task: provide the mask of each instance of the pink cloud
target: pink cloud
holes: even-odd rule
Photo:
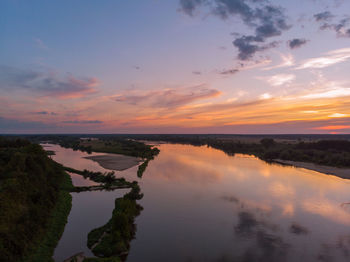
[[[220,96],[221,92],[215,89],[210,89],[203,86],[195,86],[195,87],[172,89],[164,89],[146,92],[147,93],[140,94],[137,92],[127,92],[127,93],[115,96],[113,98],[116,102],[129,103],[127,104],[138,105],[160,108],[176,108],[196,101],[210,98]]]

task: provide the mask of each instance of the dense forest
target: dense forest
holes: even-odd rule
[[[339,136],[321,135],[254,135],[250,136],[228,135],[131,135],[130,137],[134,139],[138,139],[154,141],[162,141],[171,143],[188,144],[196,146],[207,146],[221,150],[230,155],[240,153],[254,155],[268,162],[279,159],[284,160],[307,162],[323,165],[339,167],[350,167],[350,136],[346,135]]]
[[[323,165],[339,167],[350,167],[350,141],[342,140],[322,140],[315,142],[299,142],[294,144],[278,143],[274,140],[269,138],[264,138],[258,143],[247,143],[220,141],[219,140],[213,141],[208,141],[207,145],[215,148],[220,149],[229,154],[241,153],[252,154],[264,160],[269,161],[278,160],[276,159],[295,161],[308,162]]]
[[[61,166],[50,159],[40,145],[30,143],[29,141],[20,139],[7,139],[0,137],[0,249],[0,255],[1,261],[14,262],[22,261],[27,262],[53,261],[51,258],[55,247],[63,231],[65,223],[71,207],[71,197],[69,193],[72,187],[70,177],[66,174]]]

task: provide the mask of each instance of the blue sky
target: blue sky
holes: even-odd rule
[[[8,133],[65,132],[134,133],[193,133],[348,133],[350,129],[348,99],[350,92],[348,73],[350,55],[350,2],[338,0],[270,1],[234,0],[112,1],[35,1],[3,0],[0,4],[0,132]],[[293,39],[296,46],[289,47]]]

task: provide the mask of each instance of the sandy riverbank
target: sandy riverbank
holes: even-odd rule
[[[104,154],[106,155],[101,155],[85,157],[87,159],[88,159],[92,160],[96,162],[101,166],[106,169],[121,171],[132,167],[138,165],[141,161],[141,159],[135,157],[123,155],[113,154]]]
[[[319,165],[311,163],[303,162],[290,161],[286,160],[275,159],[274,162],[284,165],[288,165],[311,170],[330,175],[332,175],[345,179],[350,179],[350,168],[340,168],[328,166]]]

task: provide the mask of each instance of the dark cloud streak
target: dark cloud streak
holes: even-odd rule
[[[309,41],[305,39],[294,38],[296,39],[293,39],[289,41],[288,40],[288,45],[291,49],[295,49],[300,47],[304,45]]]
[[[316,21],[317,22],[321,23],[320,28],[322,30],[330,30],[334,31],[337,35],[339,37],[350,37],[350,28],[346,28],[349,26],[350,22],[350,17],[346,16],[341,19],[337,22],[331,22],[336,16],[331,13],[328,11],[325,12],[316,14],[315,13],[314,17]]]
[[[104,121],[96,120],[67,120],[69,121],[64,121],[61,123],[70,124],[102,124],[103,122]]]
[[[190,16],[193,16],[194,14],[194,12],[198,5],[200,5],[206,2],[206,0],[180,0],[180,2],[181,10],[186,14]]]
[[[331,15],[331,12],[327,11],[323,12],[322,12],[314,15],[314,17],[317,22],[324,21],[328,21],[335,17],[332,13]]]
[[[239,69],[227,69],[229,70],[224,70],[219,72],[219,74],[226,75],[233,75],[239,72]]]
[[[41,115],[57,115],[57,113],[53,112],[43,111],[40,111],[36,112],[32,112],[32,114]]]

